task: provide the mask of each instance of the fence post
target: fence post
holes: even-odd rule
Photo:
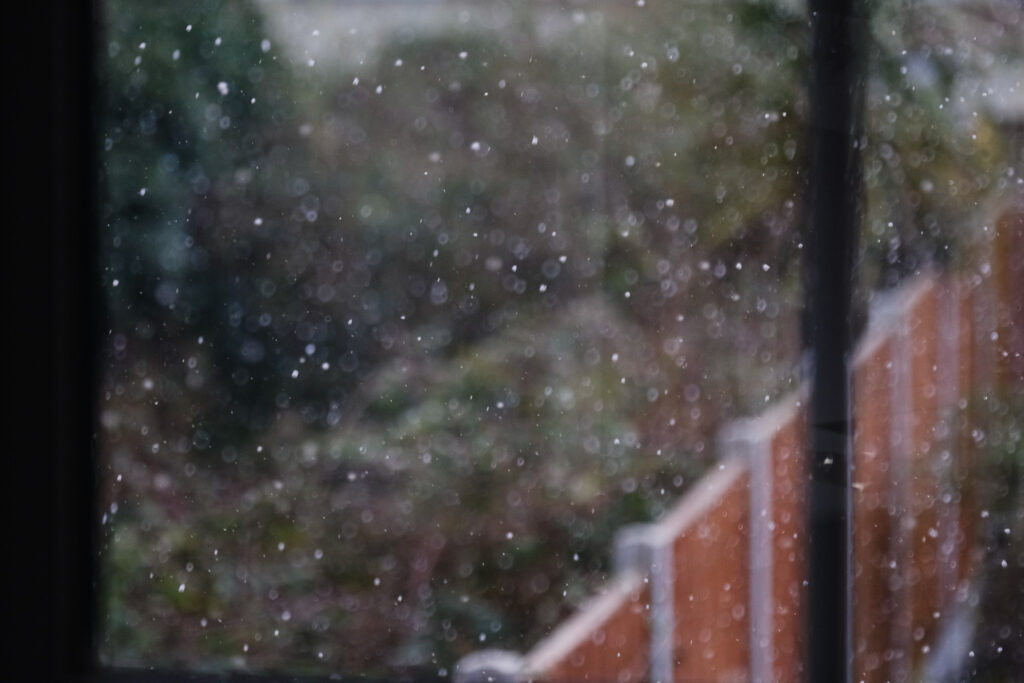
[[[750,516],[750,559],[749,576],[750,680],[756,683],[773,680],[774,623],[773,574],[773,527],[772,493],[773,485],[770,439],[757,438],[752,420],[737,420],[729,424],[718,436],[719,449],[722,457],[734,456],[748,463],[750,473],[749,496]]]
[[[675,618],[673,600],[674,580],[672,554],[672,540],[655,524],[636,524],[626,526],[617,533],[615,544],[615,571],[619,573],[631,570],[648,577],[651,592],[650,615],[650,680],[654,683],[673,683],[673,654]]]

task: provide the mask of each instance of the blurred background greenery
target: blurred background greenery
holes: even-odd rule
[[[101,86],[102,272],[107,304],[101,424],[104,463],[104,658],[108,663],[380,674],[406,669],[445,672],[468,651],[492,645],[522,650],[536,643],[608,574],[612,536],[619,525],[656,517],[715,459],[713,435],[721,420],[755,412],[799,381],[802,227],[807,168],[806,19],[800,4],[785,2],[692,2],[156,3],[110,0],[103,3],[99,61]],[[1019,187],[1020,156],[1013,146],[1014,100],[1000,101],[992,80],[1020,68],[1021,11],[1006,3],[943,4],[923,11],[913,3],[874,3],[865,112],[861,301],[928,263],[955,263],[978,238],[978,210]]]

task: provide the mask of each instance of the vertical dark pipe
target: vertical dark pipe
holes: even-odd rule
[[[813,369],[810,423],[808,635],[808,681],[817,682],[850,682],[852,663],[850,599],[851,574],[850,543],[851,496],[850,489],[851,449],[850,384],[851,322],[856,236],[859,225],[858,112],[863,76],[858,70],[862,38],[863,8],[858,0],[809,0],[812,43],[810,85],[812,153],[810,183],[810,236],[808,306]]]

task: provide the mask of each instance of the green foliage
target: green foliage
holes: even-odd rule
[[[290,40],[273,5],[201,1],[172,7],[115,0],[106,4],[100,64],[103,262],[109,317],[101,417],[108,505],[104,656],[112,663],[379,674],[448,669],[459,656],[488,645],[526,650],[608,576],[610,544],[618,527],[658,516],[714,459],[711,434],[722,419],[759,410],[768,398],[793,388],[798,358],[799,260],[806,161],[805,18],[778,3],[699,7],[662,3],[560,9],[541,4],[472,8],[465,23],[445,4],[412,10],[398,25],[379,7],[381,27],[372,39],[333,29]],[[984,143],[965,153],[961,118],[941,106],[956,64],[948,64],[934,88],[922,88],[903,72],[903,39],[930,46],[931,34],[914,30],[898,40],[879,33],[867,110],[865,258],[883,263],[880,279],[960,243],[942,231],[999,186],[987,169],[1001,159],[999,130],[983,118],[969,128]],[[920,190],[926,178],[960,187],[958,195]],[[307,56],[330,33],[332,49]],[[887,225],[898,207],[909,220]]]

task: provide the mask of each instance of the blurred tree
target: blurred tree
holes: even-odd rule
[[[286,31],[262,5],[211,1],[174,6],[113,0],[105,4],[102,108],[103,254],[109,321],[102,418],[109,507],[106,656],[113,662],[383,673],[406,667],[442,669],[483,642],[522,649],[537,641],[607,574],[612,535],[622,523],[656,517],[714,458],[712,434],[720,420],[758,409],[796,382],[805,124],[805,17],[786,3],[589,5],[563,9],[544,3],[418,8],[392,27],[381,12],[378,44],[355,61],[325,66],[287,46]],[[999,134],[990,124],[946,104],[968,61],[940,46],[959,39],[956,9],[929,18],[901,7],[876,15],[874,73],[867,101],[865,258],[872,283],[889,282],[959,247],[954,229],[977,202],[998,189]]]

